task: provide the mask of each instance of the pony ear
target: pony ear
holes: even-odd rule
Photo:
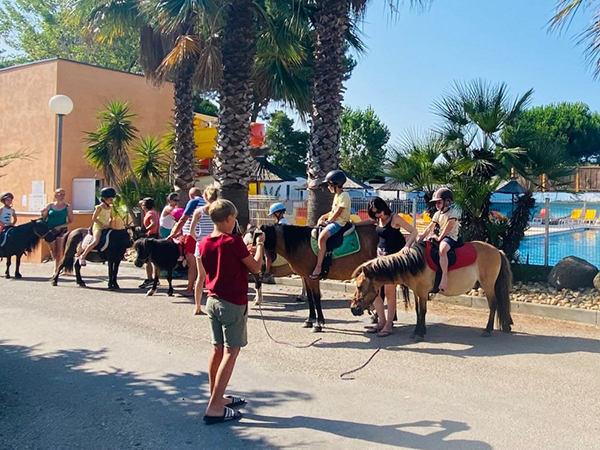
[[[362,265],[360,266],[353,271],[352,277],[353,279],[357,278],[360,274],[364,273],[364,269]]]

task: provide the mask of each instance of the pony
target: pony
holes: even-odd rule
[[[254,225],[248,224],[246,231],[243,234],[243,240],[246,245],[256,245],[256,237],[263,231]],[[271,265],[271,274],[275,277],[286,277],[295,274],[293,270],[289,264],[284,264],[280,265]],[[262,280],[260,274],[251,274],[254,280],[254,286],[255,292],[254,305],[259,306],[262,302],[263,298],[262,287]],[[306,289],[303,284],[302,293],[296,297],[296,301],[301,302],[306,299]],[[262,271],[266,270],[266,252],[265,254],[265,258],[262,265]]]
[[[398,253],[368,261],[357,268],[352,275],[356,283],[356,289],[350,304],[351,313],[356,316],[363,314],[364,310],[370,308],[381,287],[386,284],[401,284],[410,288],[414,293],[417,322],[411,337],[417,342],[423,341],[426,331],[425,319],[429,294],[434,288],[436,272],[429,267],[426,260],[426,243],[420,243],[413,246],[406,255]],[[510,332],[513,323],[510,311],[510,302],[509,295],[512,284],[512,274],[509,261],[503,252],[484,242],[475,241],[470,243],[476,251],[476,259],[472,264],[449,271],[448,287],[439,293],[446,296],[454,296],[466,293],[479,282],[486,294],[490,311],[487,324],[481,336],[490,337],[497,311],[498,323],[503,332]]]
[[[130,229],[112,229],[110,235],[108,245],[104,249],[102,242],[88,255],[88,260],[94,262],[108,262],[108,290],[118,290],[120,287],[117,282],[117,277],[120,263],[124,257],[126,251],[132,244],[132,237]],[[51,280],[52,286],[57,286],[60,273],[63,269],[67,272],[72,272],[74,266],[75,270],[77,284],[81,287],[86,286],[81,276],[81,267],[79,262],[75,257],[83,251],[82,246],[83,239],[90,233],[89,228],[78,228],[66,234],[64,255]]]
[[[149,238],[141,238],[134,241],[133,248],[136,252],[136,258],[133,264],[140,269],[145,262],[152,262],[154,269],[154,274],[153,285],[145,296],[152,296],[156,292],[161,270],[167,271],[167,278],[169,286],[168,291],[168,297],[173,296],[172,275],[173,271],[177,264],[180,254],[178,246],[170,240]]]
[[[2,233],[0,233],[0,257],[7,257],[5,277],[10,280],[10,269],[12,256],[16,256],[16,264],[14,276],[17,279],[23,278],[20,272],[21,257],[25,253],[29,253],[34,250],[42,238],[48,242],[53,242],[56,238],[49,226],[41,217],[30,221],[24,224],[8,228]]]
[[[287,260],[292,270],[301,277],[306,290],[309,307],[309,318],[303,323],[303,328],[312,328],[314,332],[321,332],[325,323],[321,306],[321,294],[319,280],[309,279],[317,260],[316,256],[311,247],[311,237],[312,227],[288,225],[264,225],[260,228],[265,234],[265,250],[274,251]],[[351,279],[354,269],[361,264],[375,257],[378,237],[373,226],[356,226],[360,243],[360,249],[357,253],[334,259],[328,274],[328,279],[343,280]]]

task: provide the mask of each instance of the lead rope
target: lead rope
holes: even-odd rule
[[[353,377],[349,378],[345,378],[345,375],[346,376],[359,371],[366,367],[377,354],[381,349],[381,347],[379,347],[369,358],[364,364],[354,369],[344,372],[340,375],[340,379],[341,379],[345,381],[354,380],[355,378]]]
[[[265,321],[262,310],[262,302],[259,306],[259,310],[264,328],[267,335],[272,341],[278,344],[285,345],[300,349],[304,348],[308,348],[312,346],[316,343],[322,340],[322,338],[319,338],[308,344],[300,345],[295,344],[288,342],[283,341],[279,341],[273,338],[268,329],[266,325],[266,321]]]

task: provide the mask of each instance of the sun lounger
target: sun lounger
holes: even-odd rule
[[[581,221],[582,210],[580,209],[574,209],[569,217],[565,219],[561,219],[558,224],[573,224],[577,223]]]
[[[540,211],[540,214],[532,219],[531,224],[534,224],[539,225],[543,224],[546,216],[546,208],[542,208]]]
[[[583,220],[584,223],[588,224],[592,224],[595,222],[597,211],[594,209],[590,209],[586,210],[585,216]]]

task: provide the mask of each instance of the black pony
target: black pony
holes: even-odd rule
[[[109,290],[121,289],[117,283],[117,277],[120,263],[124,257],[126,251],[132,244],[131,230],[127,229],[113,230],[106,230],[103,234],[102,242],[89,254],[87,260],[93,262],[108,262],[108,286]],[[86,287],[81,275],[81,266],[76,256],[82,252],[82,243],[84,239],[91,231],[87,228],[78,228],[68,233],[66,239],[64,255],[58,267],[51,280],[53,286],[57,286],[59,275],[63,269],[70,273],[75,269],[77,284],[82,287]],[[104,245],[104,239],[108,235],[108,244]]]
[[[177,264],[180,254],[178,246],[170,240],[149,238],[140,238],[134,242],[133,247],[136,252],[136,259],[134,263],[136,267],[142,267],[144,263],[151,262],[154,267],[154,276],[152,288],[147,292],[147,296],[152,296],[156,291],[161,270],[167,271],[167,278],[169,286],[168,291],[168,296],[173,296],[172,277],[173,270]]]
[[[7,279],[10,278],[9,268],[10,270],[12,256],[16,256],[15,278],[19,279],[23,277],[19,271],[22,254],[32,252],[43,237],[48,242],[54,241],[55,237],[50,228],[44,220],[40,218],[18,226],[11,227],[5,230],[4,233],[0,233],[0,257],[7,257],[7,262],[5,275]]]

